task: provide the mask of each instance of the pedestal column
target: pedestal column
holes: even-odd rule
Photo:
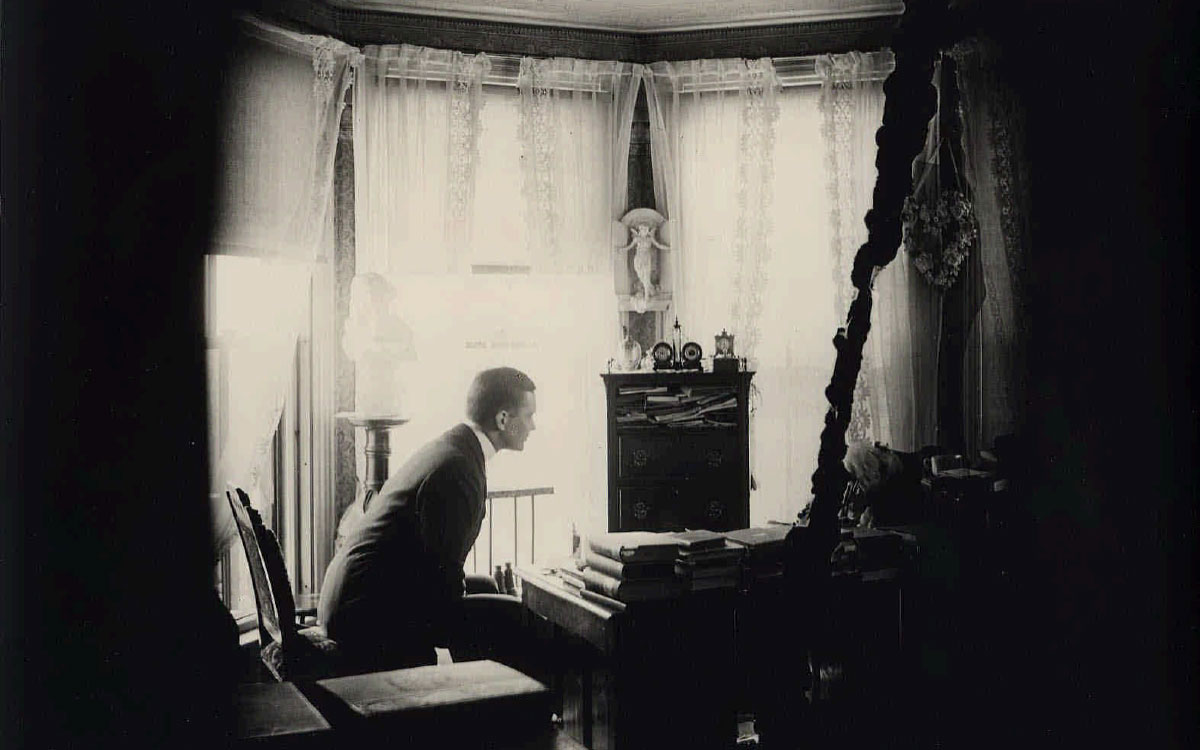
[[[355,500],[346,510],[338,526],[335,542],[335,550],[340,547],[344,539],[369,506],[372,498],[379,492],[389,476],[390,444],[390,428],[405,424],[409,419],[393,415],[367,415],[356,412],[339,412],[336,417],[344,419],[356,428],[363,428],[365,435],[364,447],[365,465],[364,475],[359,482]]]

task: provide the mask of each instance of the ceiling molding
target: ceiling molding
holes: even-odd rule
[[[900,16],[891,15],[798,23],[726,27],[662,33],[636,33],[558,26],[545,26],[344,7],[330,4],[327,0],[265,0],[258,12],[356,46],[399,43],[501,54],[646,62],[724,57],[752,57],[802,55],[878,49],[889,45]]]
[[[510,23],[526,25],[585,29],[643,35],[767,25],[781,25],[835,21],[884,16],[899,16],[905,7],[900,0],[878,0],[872,4],[844,10],[833,10],[826,8],[806,8],[744,13],[736,18],[688,23],[662,23],[655,25],[631,22],[590,22],[559,13],[539,12],[506,8],[498,5],[480,6],[469,10],[452,8],[443,3],[419,0],[401,5],[393,0],[323,0],[327,5],[338,8],[371,12],[466,19],[497,23]]]
[[[766,26],[740,27],[650,35],[643,41],[639,62],[669,61],[729,57],[778,57],[873,50],[889,46],[898,21],[897,16]]]
[[[635,49],[630,35],[614,32],[564,27],[534,26],[469,19],[337,8],[338,29],[355,44],[406,43],[424,46],[543,57],[570,56],[598,59],[628,60]]]

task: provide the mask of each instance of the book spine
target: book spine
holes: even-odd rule
[[[674,575],[673,561],[628,562],[622,563],[589,551],[586,557],[587,566],[604,574],[623,581],[639,581],[669,578]]]
[[[596,554],[610,559],[615,561],[622,562],[630,558],[635,550],[626,549],[618,543],[608,543],[607,540],[599,539],[589,539],[589,550]]]
[[[593,550],[588,550],[585,557],[586,562],[588,567],[617,579],[621,579],[625,570],[625,565],[622,563],[605,556],[597,553]]]
[[[581,573],[585,581],[586,589],[625,602],[655,600],[676,596],[679,592],[679,583],[676,578],[639,581],[619,581],[594,570],[585,568]]]
[[[581,573],[585,583],[586,590],[590,590],[610,597],[620,599],[619,595],[621,586],[621,581],[613,578],[593,569],[589,569],[585,568]]]
[[[704,567],[706,566],[692,566],[682,565],[677,563],[675,569],[676,575],[680,577],[697,579],[702,578],[711,578],[727,576],[737,576],[740,572],[741,568],[739,564]]]

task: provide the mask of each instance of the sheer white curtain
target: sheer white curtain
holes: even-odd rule
[[[522,191],[524,195],[527,239],[534,268],[541,271],[595,273],[610,268],[609,233],[612,219],[619,218],[626,202],[628,148],[633,109],[642,67],[621,63],[558,58],[538,59],[521,59],[519,75]]]
[[[490,67],[489,56],[403,45],[365,46],[354,92],[355,222],[356,268],[357,272],[442,272],[458,270],[467,259],[466,249],[471,239],[471,217],[483,104],[482,82]]]
[[[217,200],[216,235],[206,279],[211,398],[210,447],[215,460],[210,491],[219,548],[224,550],[236,532],[223,492],[230,486],[244,487],[264,512],[272,499],[260,493],[271,442],[295,364],[297,335],[309,327],[310,297],[315,264],[328,263],[328,226],[338,122],[356,54],[353,48],[331,39],[293,33],[252,18],[244,18],[223,101],[224,125]],[[328,428],[332,415],[332,400],[317,398],[322,413],[313,415],[316,430]],[[327,376],[323,383],[313,383],[314,392],[333,392]],[[314,342],[314,350],[327,352],[327,342]],[[313,333],[328,335],[327,328],[317,326]]]
[[[676,289],[685,336],[706,342],[724,327],[737,334],[736,348],[756,367],[751,436],[751,466],[754,479],[750,510],[752,523],[791,519],[808,500],[824,410],[823,389],[828,377],[829,333],[835,326],[829,247],[829,202],[825,187],[821,126],[816,89],[779,89],[768,61],[701,61],[682,64],[654,64],[648,94],[656,181],[661,173],[676,176],[659,195],[673,214],[681,267]]]
[[[435,273],[465,271],[473,262],[531,265],[536,271],[558,273],[596,272],[609,268],[609,222],[623,205],[626,180],[628,141],[640,66],[614,62],[522,58],[517,89],[484,84],[494,64],[493,57],[402,45],[366,47],[355,96],[356,244],[357,270],[387,273]]]
[[[848,438],[882,441],[899,450],[915,450],[934,441],[936,428],[937,322],[940,318],[939,296],[923,281],[903,251],[875,277],[871,332],[855,397],[855,407]],[[864,217],[871,204],[875,178],[875,135],[881,123],[884,99],[883,79],[895,64],[889,51],[821,56],[816,63],[821,80],[820,100],[833,234],[831,244],[838,320],[843,323],[854,293],[849,278],[854,255],[867,236]]]
[[[647,102],[651,151],[652,178],[656,210],[668,220],[660,230],[660,237],[669,245],[674,245],[681,225],[679,172],[677,166],[679,155],[678,107],[681,84],[674,65],[658,64],[657,69],[653,66],[643,68],[641,73]],[[660,253],[660,278],[674,279],[672,292],[676,310],[686,307],[686,268],[677,261],[679,252]]]
[[[676,310],[689,336],[715,334],[725,327],[737,336],[737,350],[744,356],[754,356],[762,307],[762,287],[771,249],[775,181],[775,135],[779,109],[779,84],[770,59],[756,60],[707,60],[653,64],[646,82],[657,202],[660,210],[665,206],[677,244],[675,278]],[[717,287],[729,290],[728,294],[710,294]]]
[[[835,289],[829,282],[833,271],[828,249],[832,234],[828,221],[830,204],[825,185],[819,93],[812,87],[786,88],[780,98],[781,108],[775,158],[776,164],[771,263],[767,266],[756,381],[761,395],[755,418],[755,468],[758,487],[751,511],[752,521],[793,520],[799,510],[811,501],[811,485],[827,403],[823,394],[829,378],[832,349],[830,338],[838,323],[833,304]]]

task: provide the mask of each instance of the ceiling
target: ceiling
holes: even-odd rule
[[[344,8],[518,23],[586,28],[628,33],[655,33],[776,24],[837,20],[899,14],[904,6],[900,0],[504,0],[500,3],[489,0],[325,0],[329,4]]]

